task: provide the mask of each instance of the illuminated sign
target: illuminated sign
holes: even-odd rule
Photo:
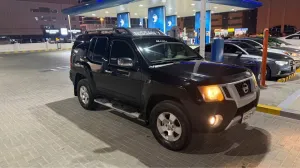
[[[160,7],[156,7],[150,8],[148,10],[148,27],[151,28],[157,28],[163,32],[165,32],[165,7],[161,6]]]
[[[173,26],[177,26],[177,16],[175,15],[171,16],[167,16],[166,19],[166,33],[167,31],[168,33],[169,29],[170,31]]]
[[[66,28],[61,28],[61,35],[68,35],[68,29]]]
[[[206,12],[206,18],[205,33],[206,37],[205,35],[205,42],[206,44],[210,43],[211,26],[211,11],[209,10],[207,11]],[[196,31],[198,35],[199,36],[195,38],[195,44],[200,44],[200,37],[199,39],[200,31],[200,12],[196,12],[195,17],[195,31]]]
[[[76,34],[81,33],[81,30],[79,29],[75,29],[71,30],[68,30],[69,34],[70,33]]]
[[[58,34],[59,33],[59,29],[46,29],[45,32],[49,34]]]
[[[234,32],[236,30],[233,28],[228,28],[228,32]]]
[[[118,27],[122,27],[129,28],[131,27],[130,19],[130,15],[127,11],[126,13],[118,13],[117,15],[117,19]]]

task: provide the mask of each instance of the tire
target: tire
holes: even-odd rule
[[[271,70],[267,65],[266,72],[266,80],[270,80],[272,78],[271,74]]]
[[[187,117],[184,112],[182,105],[176,102],[172,101],[164,101],[156,105],[152,110],[150,118],[151,129],[154,136],[159,143],[166,148],[170,150],[177,151],[181,150],[187,147],[190,143],[192,135],[192,130],[191,125]],[[179,126],[181,129],[181,134],[177,134],[180,132]]]
[[[270,68],[268,66],[266,67],[266,80],[270,80],[273,77],[271,76],[271,71]],[[259,74],[257,78],[258,79],[258,81],[260,81],[261,80],[261,72]],[[259,82],[259,83],[261,83]]]
[[[83,79],[78,82],[77,87],[78,99],[82,107],[87,110],[94,110],[96,105],[96,103],[94,101],[94,95],[92,93],[91,88],[89,84],[87,79]]]

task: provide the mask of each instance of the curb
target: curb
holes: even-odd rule
[[[298,74],[298,70],[300,73],[300,69],[297,69],[296,72],[288,76],[287,77],[278,79],[277,82],[285,82],[289,81],[289,80],[294,78],[296,75],[297,72]]]
[[[67,50],[71,50],[71,48],[66,48],[68,49],[55,49],[41,50],[32,50],[22,51],[18,51],[4,52],[0,52],[0,55],[8,54],[12,54],[25,53],[30,53],[41,52],[45,52],[58,51]]]
[[[278,107],[271,106],[267,105],[259,104],[258,105],[256,110],[260,112],[269,114],[273,115],[280,116],[293,119],[300,120],[300,114],[298,111],[299,114],[297,114],[297,112],[293,110],[280,108]]]

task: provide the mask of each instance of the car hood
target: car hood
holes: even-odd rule
[[[289,56],[282,54],[276,53],[268,52],[268,56],[266,56],[270,59],[277,60],[292,60],[294,59]]]
[[[236,81],[241,80],[252,75],[246,68],[235,65],[230,65],[219,63],[215,63],[207,61],[201,60],[194,60],[190,61],[184,61],[173,63],[161,65],[154,66],[150,68],[153,72],[153,79],[162,82],[169,82],[173,84],[180,81],[186,81],[184,82],[191,81],[196,82],[204,85],[215,84],[221,84],[228,83]]]

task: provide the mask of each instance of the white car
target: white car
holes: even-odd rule
[[[291,44],[295,46],[300,47],[300,35],[298,31],[296,34],[289,35],[285,37],[284,37],[277,38]]]
[[[238,38],[236,39],[230,39],[233,41],[239,41],[244,42],[253,46],[258,49],[262,51],[263,49],[263,39],[261,38]],[[273,48],[269,43],[268,52],[271,52],[281,54],[288,55],[288,56],[291,54],[286,51],[281,49],[275,48]]]

